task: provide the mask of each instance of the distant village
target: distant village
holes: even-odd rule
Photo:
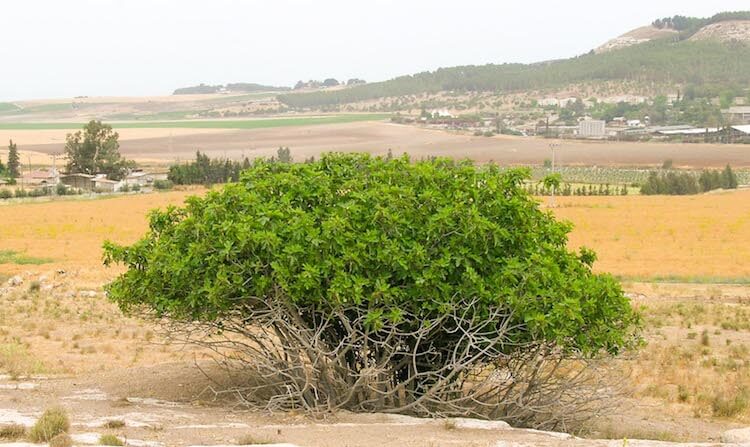
[[[489,136],[500,134],[523,136],[537,136],[557,138],[592,139],[626,141],[660,141],[735,143],[750,143],[750,105],[734,105],[721,111],[724,122],[733,124],[709,127],[686,124],[656,125],[647,115],[641,119],[634,119],[623,116],[616,116],[609,120],[595,119],[588,114],[576,117],[573,123],[562,123],[558,112],[577,102],[582,102],[585,110],[595,106],[591,101],[582,101],[577,98],[543,98],[535,101],[534,106],[546,110],[545,118],[534,122],[520,122],[516,119],[499,114],[491,115],[474,114],[470,115],[461,115],[447,108],[427,110],[423,110],[419,118],[397,116],[392,120],[396,122],[418,124],[432,128],[473,132],[475,136]],[[627,95],[607,99],[603,101],[610,104],[643,104],[649,100],[645,97]],[[676,101],[676,97],[669,97],[668,101]]]

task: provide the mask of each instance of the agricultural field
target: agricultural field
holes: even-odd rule
[[[385,114],[349,114],[345,115],[302,116],[291,118],[279,118],[232,120],[201,120],[122,122],[112,122],[114,129],[256,129],[327,124],[338,124],[363,121],[385,120],[389,116]],[[58,129],[77,130],[83,127],[86,123],[0,123],[0,130],[54,130]],[[168,112],[172,113],[184,113],[182,112]]]
[[[135,160],[160,160],[164,163],[193,158],[197,149],[211,156],[236,159],[273,156],[280,146],[289,147],[295,159],[302,160],[329,151],[362,152],[384,155],[390,150],[396,155],[407,153],[416,159],[434,156],[470,158],[479,162],[495,162],[504,165],[541,165],[552,156],[549,146],[554,140],[507,136],[481,137],[383,122],[384,115],[365,114],[319,117],[280,118],[253,120],[154,122],[147,121],[131,123],[123,127],[114,122],[113,127],[122,134],[121,154]],[[750,167],[750,152],[747,145],[603,142],[564,141],[557,152],[557,166],[570,168],[590,166],[646,169],[660,167],[665,160],[672,159],[676,169],[722,168],[729,163],[737,170]],[[20,150],[48,154],[61,152],[71,124],[10,123],[6,129],[0,128],[0,141],[11,139],[18,141]],[[44,130],[45,126],[59,128]]]

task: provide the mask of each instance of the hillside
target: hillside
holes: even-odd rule
[[[721,13],[708,18],[695,18],[678,16],[656,20],[649,26],[639,28],[610,41],[587,54],[568,59],[532,64],[494,64],[445,68],[335,91],[323,91],[283,94],[278,97],[279,102],[294,108],[323,108],[379,99],[445,92],[492,92],[496,94],[505,94],[536,90],[561,89],[584,83],[634,83],[640,86],[660,86],[665,90],[672,91],[691,85],[716,90],[746,87],[750,81],[750,11]]]
[[[279,95],[279,101],[291,107],[300,108],[338,105],[381,98],[447,91],[487,91],[502,93],[559,88],[578,83],[598,81],[636,82],[640,84],[693,85],[709,86],[716,85],[720,87],[740,85],[746,86],[750,80],[750,45],[740,44],[727,44],[709,40],[692,40],[676,42],[669,40],[655,40],[615,51],[589,54],[565,60],[534,64],[511,64],[455,67],[396,78],[385,82],[373,83],[337,91],[326,91]]]
[[[726,42],[750,42],[750,20],[732,20],[708,25],[702,28],[689,38],[692,40],[712,40]]]
[[[638,28],[609,41],[594,50],[597,54],[621,49],[658,39],[674,37],[679,33],[671,28],[658,28],[652,25]]]

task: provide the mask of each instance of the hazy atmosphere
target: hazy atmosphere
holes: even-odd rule
[[[589,0],[571,2],[539,1],[523,4],[506,2],[467,0],[458,7],[454,2],[377,0],[354,2],[339,0],[308,1],[294,0],[265,1],[221,0],[206,2],[195,0],[94,0],[48,1],[33,0],[21,2],[4,2],[2,9],[4,43],[0,48],[0,59],[4,64],[0,100],[15,100],[53,97],[167,94],[179,86],[206,83],[249,82],[290,86],[301,79],[361,77],[368,81],[385,80],[395,76],[455,65],[513,62],[533,62],[582,54],[612,37],[660,17],[673,15],[708,16],[717,11],[741,9],[748,4],[745,0],[699,1],[629,1],[628,7],[613,13],[604,2]]]
[[[0,447],[697,447],[750,447],[750,1],[448,1],[28,0],[3,2],[0,83]]]

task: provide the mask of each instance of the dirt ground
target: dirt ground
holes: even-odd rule
[[[181,134],[175,133],[169,138],[169,129],[160,130],[163,134],[140,138],[129,138],[122,141],[121,152],[129,158],[170,161],[193,159],[197,149],[213,155],[232,158],[270,156],[281,146],[290,147],[293,156],[299,160],[331,151],[363,152],[386,154],[390,148],[394,154],[408,153],[417,158],[431,156],[466,157],[482,162],[493,161],[505,164],[542,164],[545,159],[552,158],[549,146],[552,140],[508,136],[480,137],[382,122],[363,122],[357,123],[214,132]],[[750,167],[750,148],[746,145],[651,143],[563,141],[557,152],[557,162],[570,165],[660,166],[665,159],[672,159],[676,167],[723,167],[728,163],[735,167]],[[62,151],[62,139],[59,143],[43,144],[29,144],[21,149],[49,154]],[[30,131],[12,131],[20,135]]]

